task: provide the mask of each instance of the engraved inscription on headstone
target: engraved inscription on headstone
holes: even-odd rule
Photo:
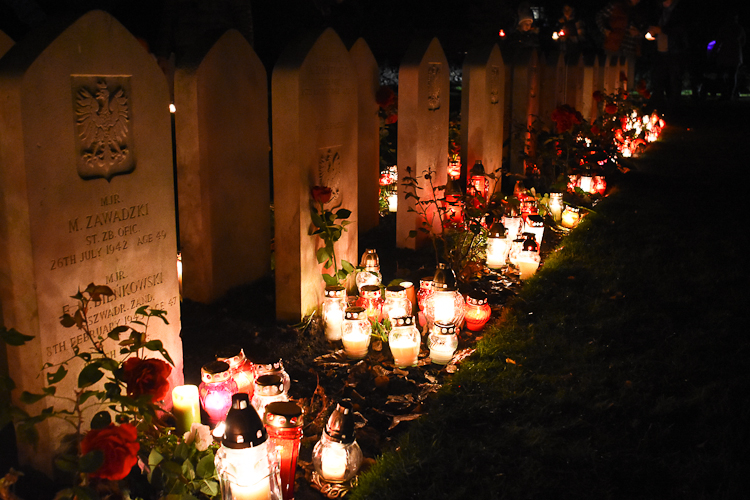
[[[503,77],[502,69],[496,65],[491,65],[489,68],[489,78],[490,88],[489,92],[491,104],[497,104],[500,102],[501,80]]]
[[[135,169],[135,158],[130,129],[130,77],[75,75],[71,77],[76,118],[76,150],[78,174],[84,179],[90,179],[102,177],[109,180],[115,175],[129,173]]]
[[[320,186],[329,186],[332,190],[332,196],[330,202],[334,207],[340,202],[341,194],[341,187],[339,184],[342,160],[341,155],[341,145],[336,145],[318,149],[318,182]]]
[[[427,88],[427,95],[428,109],[432,111],[439,109],[441,105],[440,98],[441,100],[440,89],[441,67],[441,63],[437,62],[430,62],[428,65]]]

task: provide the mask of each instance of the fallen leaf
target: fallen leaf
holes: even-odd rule
[[[397,426],[400,422],[407,421],[415,420],[422,415],[417,413],[413,413],[411,414],[394,416],[390,426],[389,426],[388,430],[391,430]]]
[[[516,363],[513,359],[509,358],[506,358],[506,363],[513,364],[515,365]]]

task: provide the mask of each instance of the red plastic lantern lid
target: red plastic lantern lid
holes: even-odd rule
[[[217,383],[227,381],[230,377],[230,365],[223,361],[215,360],[204,365],[201,369],[201,380],[206,383]]]
[[[290,428],[301,427],[303,424],[303,412],[300,406],[293,402],[288,401],[286,402],[273,402],[268,404],[265,408],[264,423],[267,425],[278,428]]]
[[[381,295],[381,290],[379,286],[375,285],[365,285],[361,288],[360,292],[364,298],[379,298]]]

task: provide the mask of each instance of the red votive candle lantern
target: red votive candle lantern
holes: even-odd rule
[[[378,285],[364,285],[360,290],[360,296],[356,303],[356,305],[364,308],[368,319],[374,322],[379,322],[381,317],[382,311],[383,301],[381,289]]]
[[[293,402],[275,402],[267,404],[263,421],[268,434],[269,442],[269,451],[275,454],[280,467],[280,475],[283,499],[290,500],[294,498],[296,468],[302,435],[303,413],[301,408]]]
[[[232,404],[232,396],[238,392],[237,383],[231,378],[230,367],[226,362],[216,360],[206,364],[201,369],[201,377],[202,381],[199,387],[199,396],[201,405],[208,416],[210,426],[213,427],[225,419],[226,415]]]
[[[465,322],[467,329],[476,332],[481,330],[488,321],[491,315],[491,310],[486,293],[479,291],[473,291],[466,297],[465,316]]]
[[[232,346],[224,349],[217,353],[217,360],[225,362],[230,366],[230,375],[237,385],[238,393],[247,393],[252,399],[253,389],[253,385],[255,377],[254,373],[255,371],[253,364],[247,360],[243,349],[236,346]]]

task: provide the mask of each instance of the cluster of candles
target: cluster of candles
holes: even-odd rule
[[[649,115],[639,116],[637,112],[633,111],[629,116],[625,118],[622,128],[615,131],[618,151],[625,157],[630,157],[637,151],[638,147],[657,140],[665,124],[664,120],[657,115],[656,110]]]
[[[297,459],[302,437],[303,412],[301,407],[289,399],[288,392],[292,382],[281,360],[269,363],[252,363],[246,357],[242,349],[228,356],[218,355],[217,359],[204,365],[201,370],[200,386],[186,385],[175,387],[172,392],[173,412],[176,422],[176,432],[183,433],[191,429],[193,423],[201,423],[201,406],[206,413],[214,438],[222,443],[214,461],[221,481],[221,500],[289,500],[294,498],[294,487]],[[318,458],[313,460],[316,472],[323,481],[334,483],[347,481],[355,475],[362,461],[362,454],[351,432],[344,434],[331,430],[341,420],[340,415],[347,408],[345,404],[337,407],[315,448]]]

